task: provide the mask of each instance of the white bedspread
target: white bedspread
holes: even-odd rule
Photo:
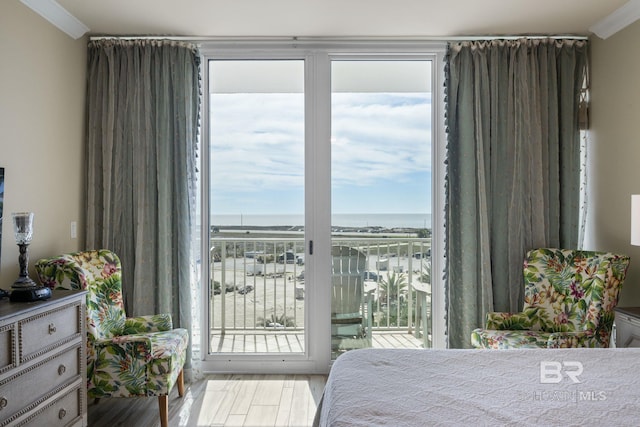
[[[350,351],[340,356],[333,365],[314,423],[322,427],[393,426],[479,425],[580,425],[640,426],[640,349],[484,350],[419,350],[365,349]]]

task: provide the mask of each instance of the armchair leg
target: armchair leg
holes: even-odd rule
[[[161,427],[168,427],[168,395],[162,395],[158,397],[158,399],[160,414]]]
[[[161,427],[168,427],[168,395],[158,395],[158,400],[160,415]],[[185,371],[181,370],[177,378],[177,384],[179,396],[182,397],[184,394],[184,372]]]
[[[177,384],[179,396],[182,397],[184,396],[184,372],[185,371],[181,370],[177,378]]]

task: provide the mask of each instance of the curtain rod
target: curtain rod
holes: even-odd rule
[[[171,36],[167,35],[149,36],[112,36],[105,35],[101,36],[90,36],[90,40],[118,39],[125,40],[141,40],[164,39],[179,41],[194,42],[252,42],[256,43],[265,42],[291,42],[296,43],[307,42],[311,43],[318,42],[373,42],[377,41],[382,42],[418,42],[486,40],[515,40],[524,38],[531,39],[543,39],[547,38],[556,39],[569,39],[588,40],[589,36],[579,35],[521,35],[451,36],[424,37],[394,36],[385,37],[375,36],[357,37],[353,36],[339,37],[287,36],[289,37],[269,36],[265,37],[245,36],[234,37],[228,36]]]

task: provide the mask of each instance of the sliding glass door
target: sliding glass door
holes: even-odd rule
[[[312,47],[281,49],[227,47],[206,51],[206,118],[203,129],[203,253],[204,290],[202,335],[203,371],[252,372],[326,372],[332,360],[346,350],[365,347],[430,347],[438,340],[432,322],[438,285],[431,283],[431,271],[437,263],[437,239],[432,232],[439,222],[432,217],[434,196],[433,155],[434,128],[443,125],[435,122],[434,68],[442,56],[422,49],[394,54]]]

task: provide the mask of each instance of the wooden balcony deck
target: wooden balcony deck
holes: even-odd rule
[[[213,353],[300,353],[304,351],[304,336],[303,332],[271,331],[265,332],[252,330],[228,332],[224,334],[216,333],[211,333],[211,349]],[[373,348],[423,348],[422,340],[407,331],[379,331],[373,330],[372,343]]]

